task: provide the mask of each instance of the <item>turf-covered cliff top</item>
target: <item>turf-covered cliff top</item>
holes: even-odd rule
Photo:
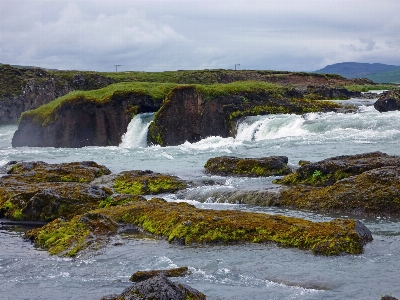
[[[161,102],[166,96],[170,90],[176,86],[176,84],[170,83],[154,83],[132,82],[130,83],[125,82],[121,83],[113,84],[101,89],[86,91],[73,91],[46,104],[39,107],[39,108],[22,113],[21,118],[31,118],[35,124],[44,126],[52,122],[57,118],[56,111],[65,104],[69,104],[87,101],[87,102],[106,103],[110,101],[114,97],[120,97],[127,96],[131,94],[145,95],[150,96],[153,100]]]
[[[17,67],[4,64],[0,64],[0,99],[4,99],[21,95],[25,86],[31,81],[37,84],[51,80],[55,81],[56,86],[62,87],[66,85],[75,90],[87,90],[98,89],[114,82],[151,82],[168,83],[191,84],[204,84],[227,83],[239,81],[261,81],[275,83],[284,85],[288,84],[296,86],[319,85],[326,85],[340,87],[350,87],[354,90],[361,91],[366,91],[369,89],[390,89],[394,87],[390,85],[378,86],[367,80],[361,79],[350,80],[334,74],[319,74],[303,72],[276,71],[270,70],[227,70],[223,69],[201,70],[185,70],[154,72],[129,71],[125,72],[103,72],[68,70],[50,70],[34,67]],[[84,76],[84,82],[79,80],[79,76]]]
[[[134,94],[150,96],[155,101],[162,101],[173,88],[187,85],[171,83],[143,82],[120,82],[122,83],[113,84],[101,89],[86,91],[73,91],[64,96],[58,98],[34,110],[27,111],[22,114],[21,118],[31,118],[35,124],[44,126],[55,120],[58,116],[55,116],[57,109],[66,104],[71,103],[84,101],[102,103],[110,102],[115,97],[127,96]],[[237,94],[240,92],[265,92],[277,97],[279,97],[290,88],[276,84],[265,82],[245,81],[247,82],[235,82],[227,84],[221,84],[203,85],[195,84],[190,86],[195,87],[198,92],[204,94],[206,99],[211,99],[222,95]]]

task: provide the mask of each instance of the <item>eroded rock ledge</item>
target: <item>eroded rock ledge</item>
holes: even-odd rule
[[[302,161],[302,165],[293,173],[273,181],[283,186],[272,189],[252,191],[225,191],[211,196],[215,202],[224,202],[265,206],[276,206],[332,213],[348,213],[360,215],[385,216],[400,217],[400,157],[378,152],[334,157],[317,162]]]

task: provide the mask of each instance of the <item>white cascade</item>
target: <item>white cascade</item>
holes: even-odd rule
[[[127,131],[122,137],[122,141],[119,147],[124,148],[147,147],[147,138],[148,128],[154,117],[154,113],[144,113],[140,114],[137,114],[131,121],[128,126]]]

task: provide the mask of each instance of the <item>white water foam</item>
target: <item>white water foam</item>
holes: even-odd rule
[[[148,128],[154,116],[154,113],[142,113],[144,114],[139,114],[134,117],[131,121],[128,126],[127,131],[122,137],[122,141],[119,147],[124,148],[147,147],[147,138]]]

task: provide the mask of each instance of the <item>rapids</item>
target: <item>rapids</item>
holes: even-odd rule
[[[376,299],[387,293],[400,298],[400,221],[396,219],[370,218],[358,218],[373,232],[374,241],[366,246],[364,254],[355,256],[320,257],[305,251],[261,244],[249,245],[185,246],[169,244],[165,241],[134,235],[116,236],[108,247],[96,255],[71,259],[54,257],[20,238],[28,226],[10,223],[6,220],[0,220],[0,299],[97,299],[106,294],[119,293],[129,285],[129,278],[135,271],[176,267],[187,265],[193,274],[175,280],[189,285],[206,294],[209,299]],[[400,155],[400,112],[379,113],[371,106],[372,100],[353,99],[347,102],[359,106],[359,112],[350,114],[332,113],[313,113],[302,116],[294,115],[276,115],[248,117],[237,123],[237,136],[233,138],[210,137],[197,143],[186,143],[175,147],[146,146],[147,127],[153,118],[152,114],[137,115],[132,121],[119,147],[49,148],[11,148],[12,136],[17,127],[13,125],[0,126],[0,166],[11,160],[40,160],[52,163],[89,160],[105,165],[115,172],[138,169],[174,174],[184,179],[205,183],[199,187],[193,187],[177,195],[168,194],[162,196],[168,201],[186,201],[202,208],[215,209],[236,209],[300,217],[316,221],[326,221],[336,217],[355,218],[347,215],[324,215],[296,210],[217,203],[213,203],[214,195],[222,191],[273,188],[272,178],[237,178],[210,176],[203,173],[203,167],[208,158],[223,155],[243,157],[258,157],[274,155],[285,155],[289,157],[289,164],[294,167],[300,159],[315,161],[334,156],[375,151],[380,151],[393,155]],[[210,180],[217,184],[208,185]]]

